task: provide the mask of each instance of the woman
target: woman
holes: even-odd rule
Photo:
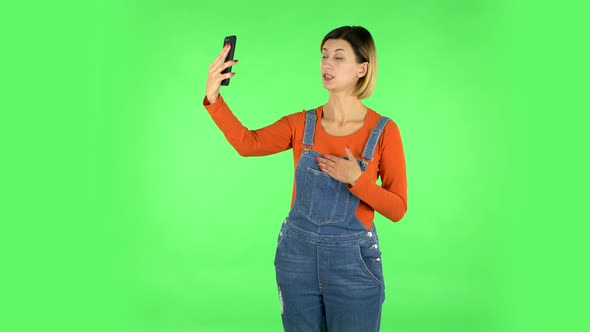
[[[223,62],[229,50],[228,44],[210,66],[205,98],[202,103],[231,145],[243,156],[259,156],[272,154],[293,148],[295,175],[290,212],[283,223],[279,234],[275,262],[276,274],[284,331],[311,331],[365,332],[379,330],[382,304],[385,298],[381,256],[376,229],[373,223],[375,210],[394,222],[400,221],[407,211],[407,187],[404,155],[400,133],[396,123],[362,104],[361,100],[370,96],[375,86],[377,69],[376,51],[371,34],[364,28],[357,26],[344,26],[329,32],[321,42],[322,59],[320,66],[323,85],[329,92],[328,102],[316,108],[287,115],[270,125],[257,130],[248,130],[234,115],[219,93],[222,79],[233,77],[234,73],[221,74],[223,69],[236,64],[238,60]],[[381,186],[375,184],[379,175],[382,182]]]

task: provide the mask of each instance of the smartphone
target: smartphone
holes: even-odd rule
[[[237,37],[235,35],[231,35],[224,38],[224,42],[223,44],[224,46],[229,43],[231,47],[225,60],[226,61],[233,60],[235,51]],[[222,79],[221,85],[228,86],[229,84],[230,79],[228,78],[223,80]],[[223,74],[231,72],[232,66],[230,66],[222,71],[221,73]]]

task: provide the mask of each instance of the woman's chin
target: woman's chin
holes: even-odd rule
[[[322,83],[323,87],[329,90],[333,89],[333,84],[332,86],[331,82],[329,82],[323,81]]]

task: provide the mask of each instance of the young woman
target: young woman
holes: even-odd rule
[[[400,221],[407,211],[407,186],[404,153],[399,129],[394,121],[363,105],[361,100],[370,96],[376,84],[377,64],[376,52],[372,36],[365,28],[357,26],[344,26],[331,31],[323,38],[320,48],[322,56],[320,65],[322,84],[329,92],[328,102],[316,108],[287,115],[270,125],[256,130],[249,130],[236,118],[220,94],[220,84],[223,79],[233,77],[234,73],[220,74],[223,69],[236,64],[237,60],[224,62],[230,48],[227,44],[210,66],[203,104],[228,141],[241,156],[264,156],[293,148],[295,172],[291,208],[280,229],[275,260],[276,274],[284,331],[310,331],[366,332],[379,330],[382,304],[385,298],[381,253],[376,229],[373,223],[375,210],[394,222]],[[377,176],[381,177],[381,186],[376,184]]]

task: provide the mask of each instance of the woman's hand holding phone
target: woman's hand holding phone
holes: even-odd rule
[[[229,52],[230,52],[231,44],[226,44],[220,53],[211,64],[209,68],[208,78],[206,86],[206,95],[208,99],[211,104],[217,101],[222,81],[225,79],[229,79],[236,74],[232,72],[222,74],[222,71],[229,67],[236,64],[239,60],[233,60],[225,61]]]

